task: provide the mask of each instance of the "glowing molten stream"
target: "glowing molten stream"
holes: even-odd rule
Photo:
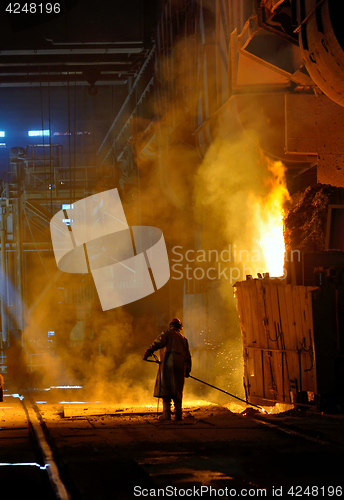
[[[256,233],[255,237],[261,249],[263,255],[261,260],[265,269],[271,276],[276,277],[283,275],[285,245],[283,231],[283,207],[286,200],[290,197],[286,186],[285,171],[285,166],[280,162],[272,162],[267,166],[271,174],[267,182],[270,189],[268,195],[263,198],[255,199],[254,204],[254,225]]]

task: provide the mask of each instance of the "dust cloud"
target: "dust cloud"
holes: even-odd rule
[[[234,137],[218,137],[209,148],[196,177],[194,196],[195,204],[195,217],[203,220],[202,248],[207,256],[214,255],[213,260],[207,258],[206,267],[223,271],[217,283],[218,297],[217,301],[222,308],[222,315],[213,310],[208,309],[209,320],[216,318],[216,333],[212,333],[208,328],[208,335],[217,338],[212,340],[212,344],[217,343],[217,348],[213,350],[215,360],[208,377],[221,388],[235,395],[244,397],[243,384],[243,366],[242,345],[235,299],[232,286],[238,281],[244,280],[248,274],[256,278],[258,273],[264,274],[268,269],[261,240],[265,230],[272,229],[264,223],[271,222],[268,216],[274,204],[270,194],[276,186],[281,189],[282,205],[287,197],[285,187],[284,170],[282,165],[277,165],[263,154],[258,144],[253,142],[248,134],[242,133]],[[210,395],[214,400],[223,402],[226,396],[220,393]],[[202,371],[202,362],[198,368]],[[284,253],[282,248],[282,263]]]
[[[82,399],[89,401],[106,401],[110,403],[143,404],[154,403],[152,395],[156,372],[154,364],[142,362],[143,353],[157,334],[146,313],[138,318],[121,308],[102,312],[93,282],[88,275],[78,276],[63,273],[57,283],[58,287],[50,287],[35,308],[31,307],[31,315],[26,317],[25,340],[24,350],[17,341],[15,350],[21,355],[21,360],[16,356],[16,370],[11,370],[11,380],[19,390],[42,389],[59,386],[83,386]],[[39,262],[32,259],[28,267],[31,278],[30,294],[34,297],[38,295],[42,282],[42,275]],[[65,295],[61,297],[57,291],[64,289]],[[72,397],[80,397],[74,392]],[[138,330],[142,332],[140,340]],[[12,341],[12,353],[15,346]]]
[[[122,165],[122,175],[119,179],[120,194],[129,225],[147,225],[159,227],[164,233],[171,263],[171,280],[162,289],[147,298],[125,307],[103,312],[93,284],[83,276],[62,275],[26,319],[25,336],[27,343],[29,373],[28,380],[43,387],[60,384],[82,384],[89,399],[131,404],[156,404],[153,395],[156,365],[142,361],[142,355],[159,333],[166,328],[171,317],[178,316],[184,323],[184,333],[189,340],[193,361],[192,375],[243,398],[243,361],[241,340],[233,288],[235,281],[245,279],[245,275],[265,271],[257,236],[250,226],[253,216],[252,194],[263,199],[269,192],[268,179],[273,177],[258,143],[242,129],[233,134],[216,133],[204,157],[200,158],[192,132],[197,128],[199,47],[192,37],[179,40],[170,55],[162,61],[157,79],[158,93],[149,103],[153,120],[135,121],[135,132],[129,148],[137,166],[134,173],[128,163]],[[200,398],[222,403],[231,398],[192,380],[186,380],[184,400]],[[31,295],[38,296],[46,280],[38,261],[31,261],[28,281]],[[72,291],[89,289],[88,299],[74,300]],[[208,82],[209,94],[218,98],[215,77]],[[189,278],[185,269],[189,262],[185,255],[188,250],[194,251]],[[176,246],[181,256],[181,262],[174,262]],[[47,331],[53,331],[51,346],[47,343]],[[58,271],[51,260],[51,277]],[[56,289],[64,290],[62,299]],[[150,146],[146,148],[148,138]]]

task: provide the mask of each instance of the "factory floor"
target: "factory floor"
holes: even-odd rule
[[[236,406],[236,414],[224,406],[195,401],[184,405],[184,417],[182,421],[159,421],[155,408],[111,405],[103,403],[61,401],[61,396],[50,395],[49,401],[40,404],[38,397],[25,396],[24,400],[8,395],[0,406],[0,483],[10,490],[25,483],[25,491],[35,491],[35,498],[55,498],[43,479],[39,480],[40,469],[36,466],[12,466],[8,464],[35,463],[36,459],[28,437],[28,416],[23,405],[33,405],[40,420],[63,482],[71,498],[87,500],[130,499],[153,496],[176,498],[184,496],[205,498],[243,496],[273,497],[279,496],[284,498],[317,496],[321,498],[338,497],[343,485],[344,416],[326,416],[305,412],[292,411],[271,415],[261,414],[251,409],[243,413],[245,406]]]

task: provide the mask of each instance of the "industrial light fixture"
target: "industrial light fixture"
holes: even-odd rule
[[[28,136],[32,137],[43,136],[48,136],[50,135],[50,131],[48,130],[37,130],[35,131],[28,131]]]
[[[0,137],[5,137],[5,131],[0,131]]]

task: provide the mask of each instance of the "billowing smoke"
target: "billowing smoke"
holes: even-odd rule
[[[134,124],[141,132],[133,136],[130,146],[136,165],[134,174],[124,163],[119,184],[122,201],[129,225],[147,225],[159,227],[164,232],[170,259],[171,281],[156,293],[128,306],[105,312],[101,310],[93,283],[84,276],[62,274],[26,319],[25,335],[33,372],[41,375],[39,382],[42,386],[62,384],[82,384],[90,399],[143,404],[155,404],[153,393],[156,366],[142,361],[143,354],[155,338],[166,326],[173,315],[182,318],[193,356],[193,375],[243,398],[243,367],[242,346],[233,289],[235,281],[245,279],[245,274],[255,274],[258,268],[262,268],[262,252],[252,227],[253,212],[252,195],[265,198],[270,188],[264,180],[272,176],[257,143],[242,129],[233,134],[218,133],[203,159],[199,156],[192,133],[196,129],[198,104],[198,64],[199,48],[193,39],[180,41],[161,65],[162,71],[157,77],[160,90],[151,106],[159,118]],[[213,401],[226,401],[230,398],[189,379],[186,385],[185,398],[203,397]],[[31,262],[29,279],[31,296],[38,296],[47,279],[38,261]],[[213,81],[208,81],[209,95],[216,95],[215,75]],[[32,362],[41,351],[46,352],[37,363]],[[51,347],[47,344],[49,331],[53,331]],[[149,135],[151,140],[148,152],[144,149]]]
[[[219,386],[232,393],[243,396],[243,367],[242,346],[235,299],[233,293],[233,287],[236,281],[244,280],[248,274],[256,278],[258,272],[262,274],[268,270],[261,241],[265,229],[270,230],[268,212],[274,207],[271,195],[275,186],[280,187],[284,195],[283,202],[287,195],[284,185],[284,174],[283,167],[277,168],[273,162],[264,156],[259,148],[246,133],[242,132],[235,137],[219,138],[211,145],[197,174],[194,194],[195,204],[195,217],[203,217],[202,251],[205,257],[204,270],[211,271],[208,276],[217,278],[217,293],[221,300],[213,309],[208,309],[208,332],[200,331],[200,342],[205,335],[209,338],[203,343],[213,347],[214,364],[209,375]],[[214,289],[208,291],[208,295],[214,295]],[[220,308],[221,314],[215,311],[215,307]],[[225,396],[218,396],[222,402]],[[203,255],[199,249],[198,256]],[[282,247],[282,263],[284,251]]]

